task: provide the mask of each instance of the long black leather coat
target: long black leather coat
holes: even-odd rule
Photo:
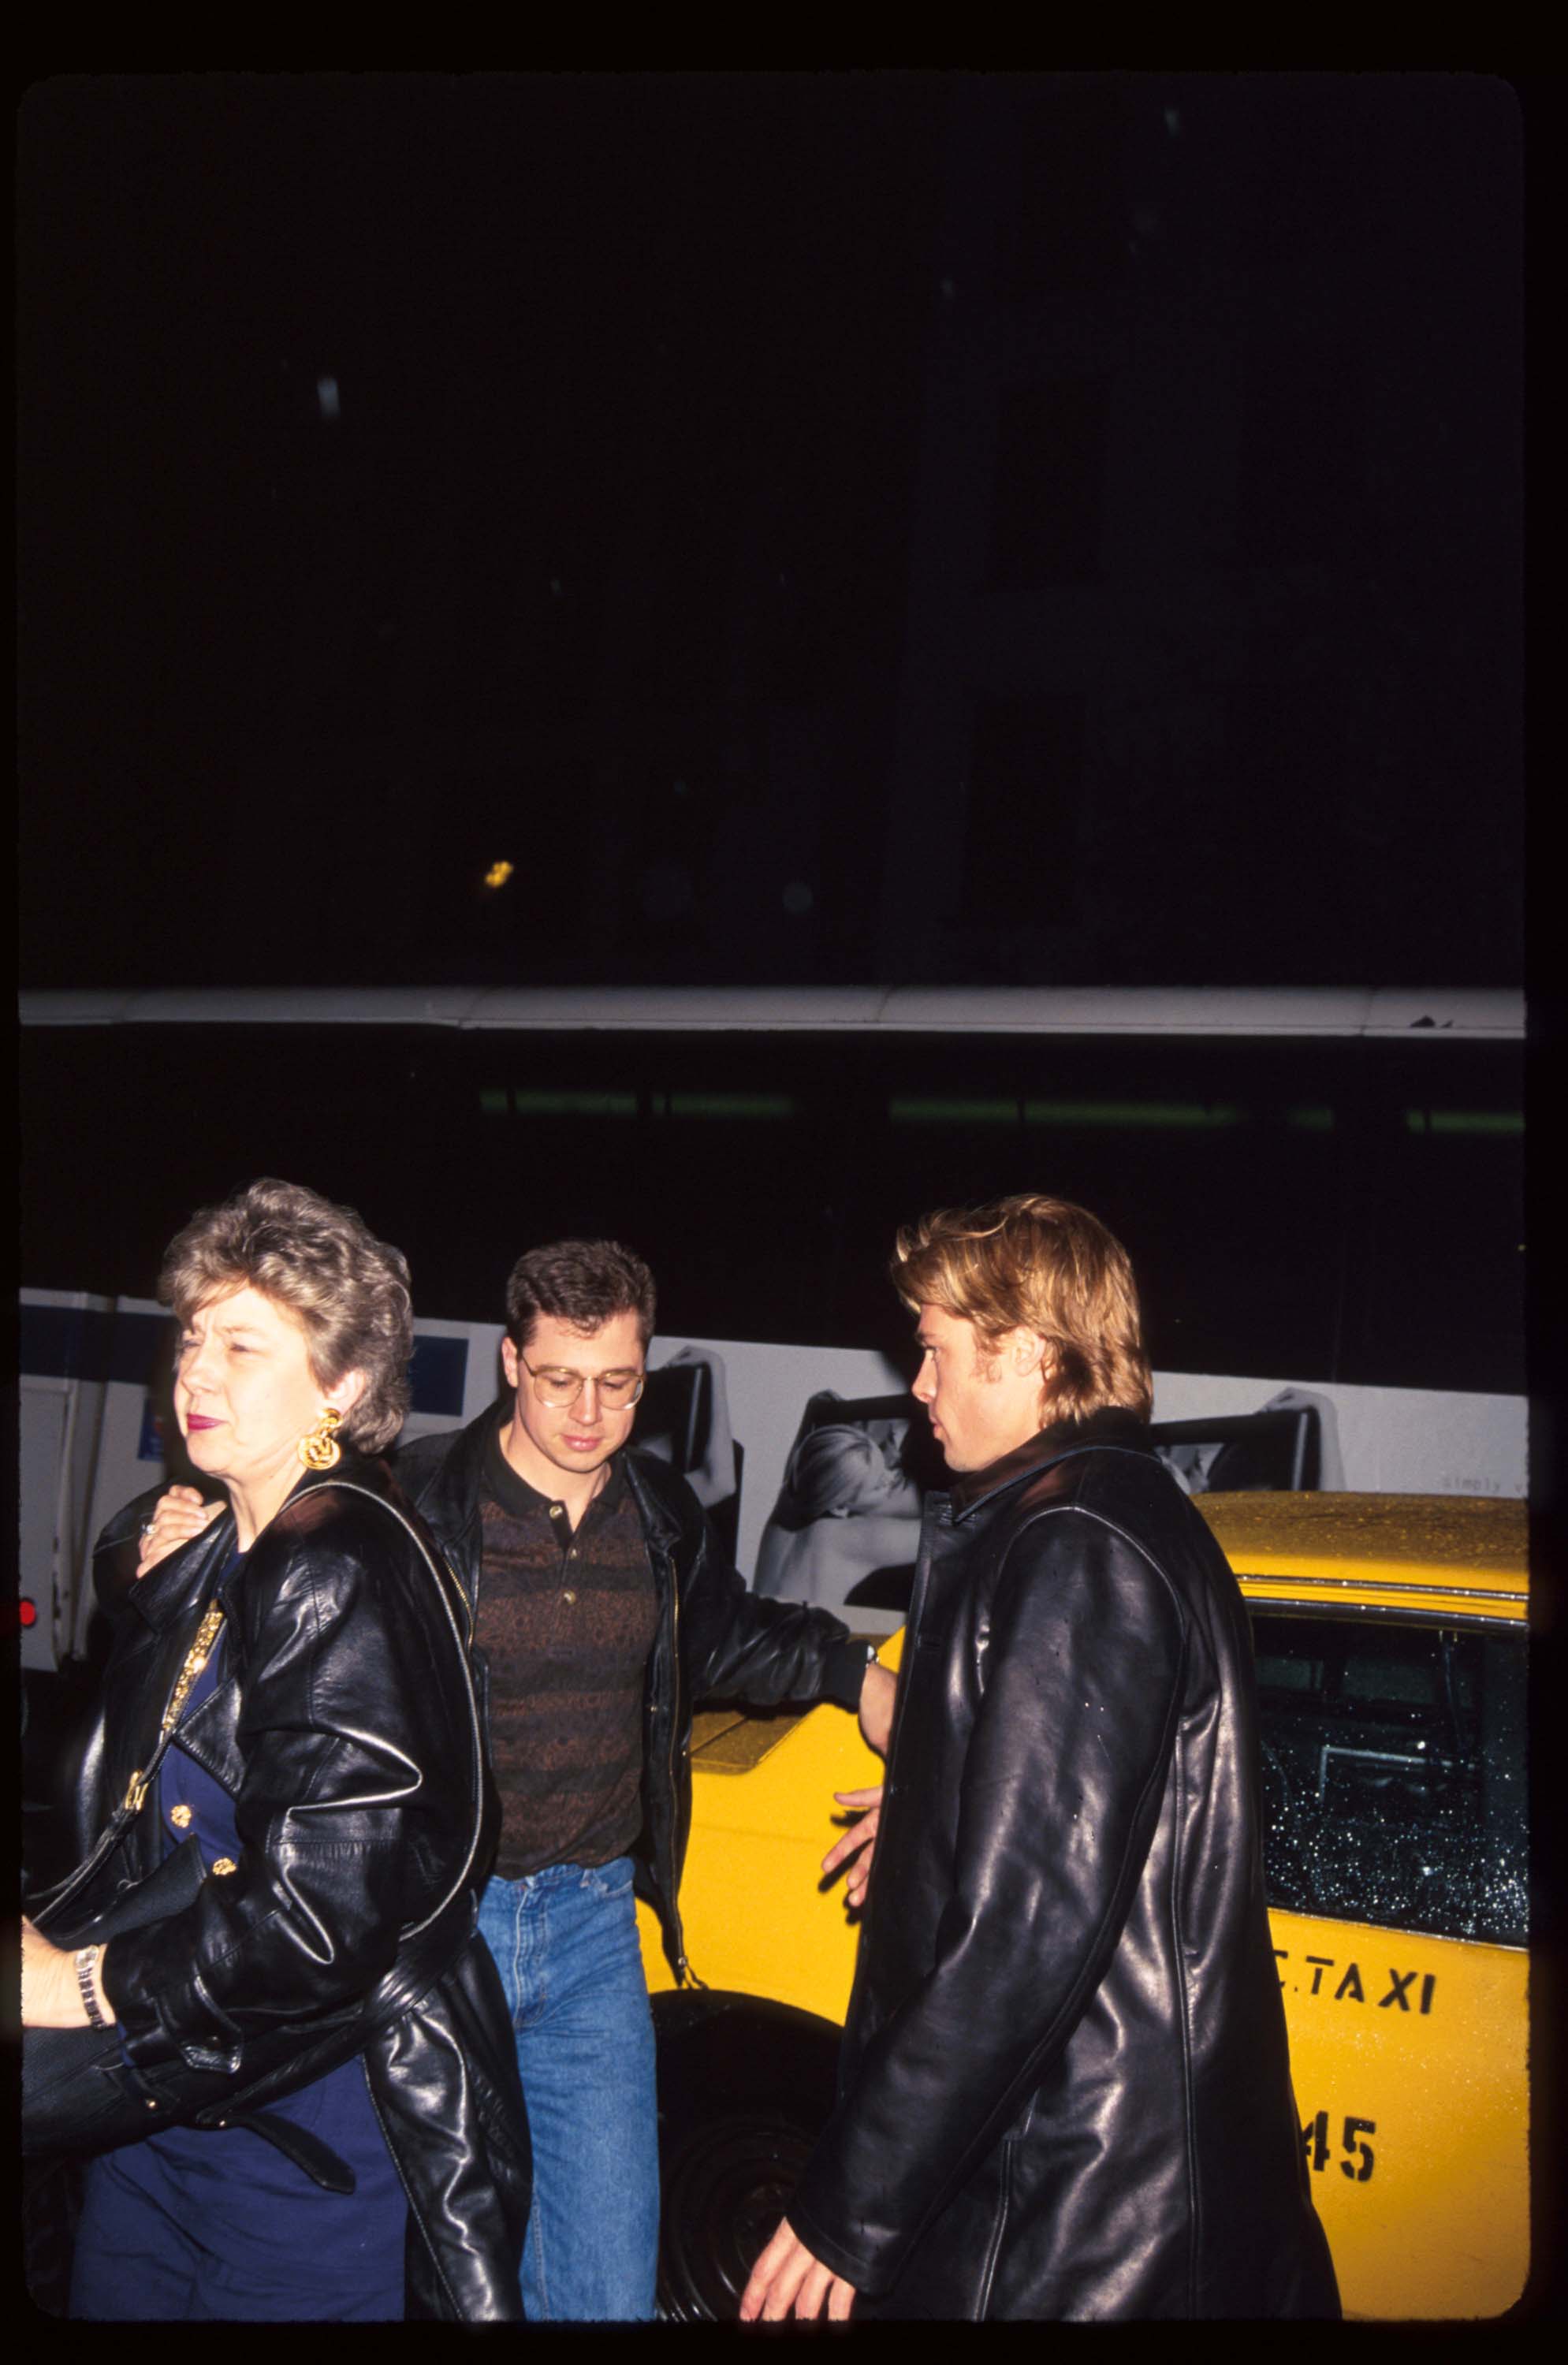
[[[840,2103],[788,2210],[801,2240],[872,2300],[857,2314],[968,2319],[1338,2315],[1334,2273],[1307,2190],[1262,1882],[1251,1646],[1239,1589],[1201,1518],[1122,1414],[1044,1434],[926,1505],[872,1886],[846,2041]]]
[[[362,2049],[374,2103],[409,2196],[408,2313],[463,2321],[521,2320],[518,2269],[530,2198],[528,2135],[503,1992],[474,1921],[485,1849],[486,1773],[461,1603],[420,1547],[420,1530],[383,1464],[346,1454],[334,1473],[305,1475],[224,1588],[226,1649],[218,1689],[179,1725],[179,1743],[233,1798],[241,1853],[227,1877],[210,1870],[196,1904],[174,1917],[109,1941],[103,1971],[128,2057],[150,2093],[184,2091],[194,2070],[211,2071],[225,2093],[196,2123],[230,2123]],[[145,1766],[202,1609],[235,1537],[231,1512],[134,1583],[140,1524],[156,1498],[149,1493],[113,1519],[96,1545],[95,1584],[119,1623],[76,1801],[84,1856]],[[156,1784],[99,1880],[98,1905],[158,1862],[163,1844]],[[392,2014],[360,2047],[352,2035],[365,1997]]]
[[[705,1698],[734,1699],[764,1708],[785,1700],[833,1698],[848,1709],[857,1706],[867,1664],[864,1649],[848,1642],[846,1626],[823,1610],[756,1597],[733,1566],[692,1489],[671,1466],[646,1452],[629,1450],[624,1456],[627,1478],[642,1519],[655,1590],[658,1621],[647,1671],[644,1721],[643,1829],[633,1850],[635,1887],[659,1914],[666,1949],[678,1981],[689,1976],[677,1897],[692,1814],[689,1745],[694,1703]],[[480,1493],[486,1443],[499,1414],[491,1407],[463,1429],[410,1440],[398,1453],[398,1480],[442,1543],[476,1617],[481,1571],[482,1529]]]

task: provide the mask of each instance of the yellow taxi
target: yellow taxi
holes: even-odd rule
[[[1517,1500],[1249,1492],[1197,1498],[1249,1600],[1258,1674],[1269,1896],[1305,2153],[1349,2316],[1432,2318],[1496,2316],[1520,2297],[1529,2272],[1525,1506]],[[841,1710],[798,1715],[702,1714],[693,1733],[694,1820],[681,1901],[689,1961],[706,1987],[675,1991],[651,1916],[643,1912],[643,1945],[659,2034],[664,2203],[660,2306],[675,2320],[727,2319],[834,2099],[835,2046],[853,1978],[857,1929],[819,1861],[834,1836],[833,1793],[875,1783],[880,1768]],[[896,1665],[901,1634],[880,1654]]]

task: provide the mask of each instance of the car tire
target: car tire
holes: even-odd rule
[[[745,1995],[684,1993],[656,2000],[662,2199],[658,2288],[659,2314],[666,2322],[734,2322],[752,2265],[783,2214],[811,2149],[834,2104],[840,2032],[831,2022]]]

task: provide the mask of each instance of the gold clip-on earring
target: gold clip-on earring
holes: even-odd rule
[[[317,1427],[300,1440],[297,1450],[300,1462],[307,1469],[319,1472],[330,1469],[340,1462],[342,1450],[334,1435],[342,1417],[336,1407],[327,1405],[322,1410]]]

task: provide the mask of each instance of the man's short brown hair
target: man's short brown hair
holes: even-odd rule
[[[1098,1219],[1078,1205],[1042,1194],[1016,1194],[974,1209],[940,1211],[900,1229],[890,1270],[895,1287],[913,1311],[932,1304],[973,1325],[983,1345],[1020,1327],[1043,1337],[1049,1350],[1045,1379],[1047,1418],[1079,1418],[1114,1406],[1148,1419],[1152,1408],[1152,1379],[1143,1342],[1137,1291],[1127,1252]]]
[[[653,1274],[640,1257],[620,1243],[609,1240],[566,1240],[530,1250],[519,1260],[509,1277],[506,1295],[506,1332],[520,1353],[527,1349],[533,1324],[542,1315],[586,1332],[598,1329],[619,1315],[629,1312],[636,1316],[644,1351],[655,1327],[656,1295]]]

